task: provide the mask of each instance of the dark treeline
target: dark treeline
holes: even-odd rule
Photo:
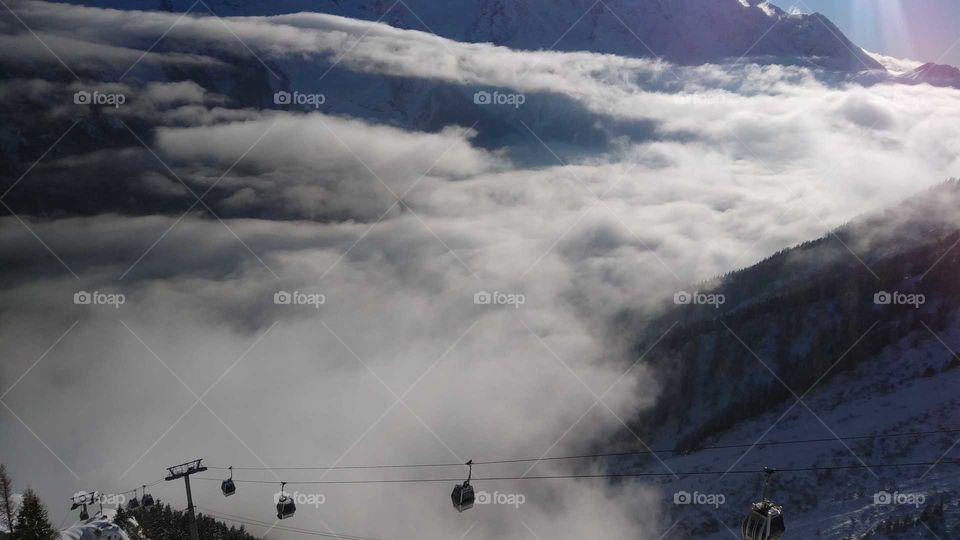
[[[130,511],[119,509],[115,521],[127,533],[131,540],[190,540],[188,516],[186,512],[173,509],[167,504],[159,502],[147,508],[143,507]],[[255,538],[244,530],[243,526],[237,527],[227,525],[200,513],[197,517],[198,534],[200,538],[206,540],[251,540]]]
[[[28,487],[18,499],[14,494],[13,483],[4,465],[0,464],[0,540],[59,540],[60,534],[50,521],[47,509],[35,492]],[[168,505],[158,501],[153,506],[132,510],[118,509],[113,521],[133,540],[190,540],[188,516],[185,512],[173,509]],[[255,540],[243,527],[230,526],[202,514],[197,516],[198,534],[204,540]]]

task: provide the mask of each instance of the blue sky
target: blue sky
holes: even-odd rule
[[[893,56],[960,65],[960,4],[959,0],[774,0],[775,4],[787,10],[796,4],[803,12],[817,11],[826,15],[833,21],[857,44],[869,50]]]

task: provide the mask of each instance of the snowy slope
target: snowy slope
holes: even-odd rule
[[[128,535],[118,526],[113,521],[114,512],[106,508],[103,515],[96,515],[84,521],[77,522],[67,529],[61,531],[61,540],[129,540]]]
[[[664,387],[658,409],[636,421],[634,429],[656,448],[673,448],[690,453],[664,458],[673,471],[818,467],[821,471],[784,473],[775,482],[772,495],[787,507],[789,538],[960,538],[960,508],[954,495],[960,487],[960,466],[946,463],[933,467],[883,468],[874,465],[959,459],[955,433],[838,442],[837,437],[959,429],[960,381],[960,309],[960,290],[955,277],[960,268],[960,252],[953,249],[960,241],[960,183],[953,180],[887,210],[862,217],[825,238],[790,249],[752,267],[726,277],[714,290],[723,292],[730,301],[723,308],[700,311],[677,307],[663,321],[681,321],[649,356]],[[725,538],[737,525],[756,490],[757,476],[733,474],[722,477],[702,476],[664,481],[663,492],[668,511],[681,521],[682,538]],[[718,507],[672,504],[672,493],[682,491],[724,495],[726,502]],[[924,294],[920,305],[878,304],[875,295],[881,291]],[[910,495],[915,504],[880,504],[873,497],[880,492]],[[666,470],[656,461],[649,459],[615,464],[625,471],[642,464],[653,472]],[[764,446],[764,442],[826,439],[815,444]],[[827,471],[826,467],[866,464],[870,469]],[[707,446],[750,445],[756,441],[757,447],[704,450]],[[852,256],[843,244],[859,253],[863,263]]]
[[[766,62],[811,63],[828,68],[854,71],[883,69],[880,63],[846,38],[836,26],[820,14],[792,15],[766,2],[733,0],[614,0],[598,3],[588,0],[533,0],[526,2],[511,0],[455,0],[444,2],[432,0],[411,0],[401,3],[378,0],[208,0],[207,5],[220,16],[271,15],[304,11],[323,12],[361,19],[380,20],[397,27],[426,31],[463,42],[488,42],[520,49],[582,50],[638,57],[654,56],[685,64],[731,61],[744,57]],[[144,9],[185,11],[195,4],[188,0],[67,0],[72,3],[123,9]]]
[[[794,399],[710,442],[715,445],[762,442],[832,438],[832,432],[842,436],[880,433],[925,431],[956,427],[960,368],[937,338],[919,333],[896,344],[866,366],[804,396],[804,405],[793,406]],[[938,533],[940,538],[956,538],[960,531],[955,494],[960,486],[960,468],[946,463],[927,472],[925,467],[810,473],[784,473],[775,479],[771,496],[786,507],[789,538],[821,538],[825,539],[864,538],[935,538],[921,524],[889,536],[875,532],[888,522],[917,516],[926,508],[944,500],[949,504],[944,524],[931,520],[926,524],[933,529],[942,526],[954,534]],[[836,440],[812,445],[776,446],[701,452],[665,461],[675,471],[705,470],[756,469],[769,466],[781,468],[893,462],[929,462],[947,454],[947,459],[956,459],[956,453],[946,454],[957,434],[929,437],[897,437],[883,440],[842,443]],[[685,506],[671,508],[675,518],[683,518],[689,538],[730,538],[721,523],[735,529],[752,497],[756,496],[757,477],[732,474],[719,481],[713,477],[681,480],[663,485],[664,501],[670,501],[675,491],[725,494],[725,503],[720,509]],[[924,495],[921,506],[875,504],[874,494],[882,491]],[[939,335],[951,348],[960,349],[960,330]]]

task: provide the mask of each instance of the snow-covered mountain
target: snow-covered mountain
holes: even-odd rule
[[[927,63],[899,77],[902,82],[910,84],[929,84],[933,86],[960,88],[960,69],[952,66],[932,63]]]
[[[955,277],[960,268],[960,253],[954,249],[960,239],[960,182],[951,181],[885,211],[868,215],[822,238],[782,252],[754,266],[724,277],[718,286],[703,285],[701,292],[725,295],[722,306],[673,305],[662,319],[655,320],[637,348],[641,350],[674,322],[678,323],[649,356],[665,388],[656,409],[637,420],[634,429],[661,447],[673,445],[682,455],[666,459],[674,471],[814,467],[951,460],[955,435],[904,436],[843,442],[833,438],[955,429],[960,360],[953,351],[960,349],[960,292]],[[936,467],[895,469],[872,467],[847,471],[784,474],[778,477],[773,494],[787,508],[789,528],[795,538],[886,538],[957,537],[960,532],[956,466],[946,463]],[[756,477],[731,475],[722,479],[692,478],[666,482],[663,490],[726,494],[727,504],[716,509],[685,505],[673,509],[690,538],[725,538],[729,535],[720,524],[735,525],[755,491]],[[885,491],[922,496],[915,505],[878,503],[872,496]],[[823,438],[819,444],[767,446],[761,443]],[[704,451],[703,447],[754,443],[756,447]],[[663,470],[657,461],[645,460],[647,467]]]
[[[378,0],[207,0],[206,5],[219,16],[272,15],[305,11],[329,13],[353,18],[382,21],[396,27],[425,31],[462,42],[483,42],[529,50],[591,51],[634,57],[660,57],[681,64],[718,63],[746,58],[757,62],[800,63],[847,71],[882,70],[881,64],[852,42],[827,18],[819,14],[790,14],[764,0],[611,0],[605,3],[586,0],[531,0],[523,2],[512,0],[453,0],[439,3],[433,0],[411,0],[401,3]],[[66,0],[72,3],[123,9],[160,10],[206,12],[206,8],[189,0]]]

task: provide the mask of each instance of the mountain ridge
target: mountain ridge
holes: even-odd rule
[[[489,43],[525,50],[587,51],[633,57],[656,57],[680,64],[720,63],[745,59],[765,63],[808,63],[825,68],[843,71],[884,70],[881,64],[850,40],[827,18],[820,14],[790,14],[768,2],[729,0],[648,0],[632,3],[571,0],[561,3],[539,0],[523,4],[505,0],[456,1],[438,4],[425,0],[412,0],[400,4],[376,0],[279,0],[275,2],[256,2],[241,0],[212,0],[205,4],[216,14],[223,16],[265,16],[311,11],[384,22],[396,27],[421,30],[459,41],[473,43]],[[160,10],[182,12],[190,9],[201,14],[206,9],[186,0],[64,0],[69,3],[119,9]]]
[[[928,62],[905,74],[898,78],[903,82],[909,84],[922,84],[924,83],[939,87],[947,87],[960,88],[960,69],[953,66]]]
[[[649,319],[634,348],[662,386],[656,407],[639,413],[618,441],[632,448],[637,434],[653,447],[672,447],[676,453],[666,461],[677,470],[754,469],[941,460],[952,449],[953,437],[862,440],[848,446],[831,437],[952,429],[951,413],[960,403],[951,390],[960,382],[960,358],[954,353],[960,341],[960,289],[954,276],[960,271],[960,231],[960,181],[950,180],[888,208],[861,216],[817,239],[788,248],[752,266],[726,274],[700,289],[701,293],[725,295],[721,305],[667,304],[662,313]],[[956,489],[956,478],[946,470],[919,477],[906,472],[868,470],[833,475],[826,471],[809,477],[789,474],[776,482],[773,494],[788,510],[788,530],[805,538],[902,538],[912,530],[920,538],[924,526],[945,538],[960,528],[949,494]],[[718,523],[734,523],[740,507],[718,509],[719,517],[681,506],[670,510],[690,538],[722,538],[727,534]],[[872,497],[882,490],[923,494],[926,504],[914,506],[883,505]],[[750,480],[727,477],[720,483],[729,498],[747,502]],[[665,481],[670,489],[707,492],[720,486],[685,478]],[[763,442],[818,438],[823,444],[764,448]],[[628,470],[639,465],[657,469],[660,463],[648,457],[616,463],[613,468]],[[751,444],[755,447],[706,452],[703,446]],[[817,493],[829,494],[828,500],[819,500]]]

